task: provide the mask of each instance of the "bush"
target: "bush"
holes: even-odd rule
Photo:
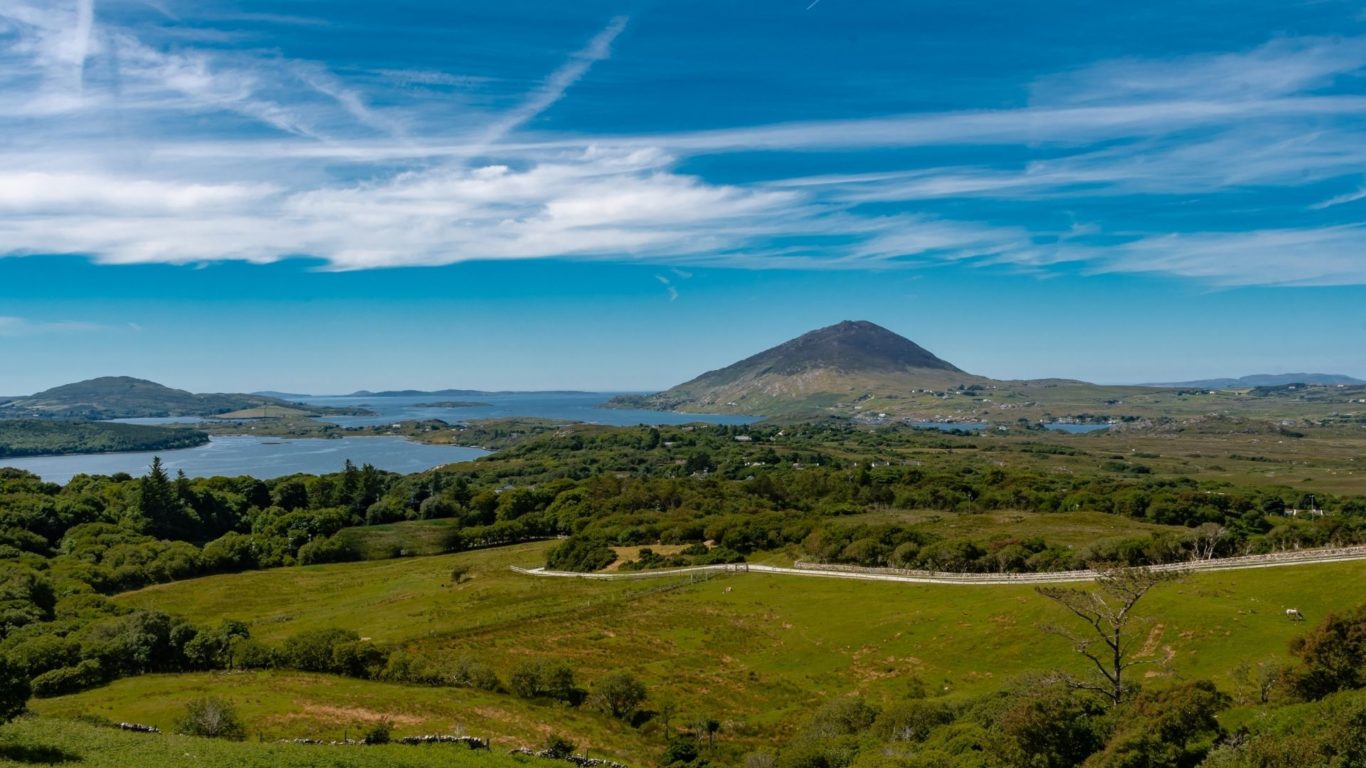
[[[352,562],[362,560],[362,554],[353,540],[339,536],[333,536],[312,541],[302,546],[299,550],[297,556],[298,561],[301,565],[329,563]]]
[[[4,657],[0,657],[0,723],[7,722],[23,712],[30,694],[30,683],[23,669]]]
[[[576,748],[576,744],[560,734],[553,733],[548,735],[543,749],[547,756],[559,759],[564,759],[569,757],[574,754]]]
[[[580,572],[590,572],[600,570],[614,562],[617,557],[615,552],[603,542],[586,539],[571,538],[551,549],[547,558],[547,565],[550,569]]]
[[[516,695],[523,698],[549,698],[574,704],[578,696],[572,669],[562,663],[541,660],[519,664],[508,677],[508,687]]]
[[[245,727],[238,718],[233,707],[226,701],[213,697],[205,697],[188,702],[185,715],[176,728],[176,732],[185,735],[236,740],[243,740],[246,734]]]
[[[304,671],[319,672],[336,672],[335,647],[345,644],[359,642],[359,635],[353,631],[336,628],[326,629],[308,630],[295,635],[286,640],[281,651],[281,659],[285,665]]]
[[[386,720],[381,720],[372,726],[366,733],[363,740],[365,744],[373,745],[390,743],[392,726],[390,722]]]
[[[602,679],[594,689],[593,700],[595,708],[619,719],[630,720],[647,698],[646,688],[635,677],[626,672],[615,672]]]
[[[691,764],[699,758],[699,750],[696,742],[691,739],[678,738],[670,740],[660,764],[666,766]]]
[[[501,690],[502,685],[493,669],[484,663],[468,657],[462,657],[457,660],[450,679],[452,684],[458,686],[493,692]]]
[[[1296,675],[1295,686],[1304,697],[1311,700],[1320,698],[1337,691],[1363,687],[1366,683],[1366,604],[1344,614],[1331,614],[1317,627],[1307,635],[1295,639],[1290,650],[1302,661],[1302,668]]]
[[[99,685],[104,680],[103,669],[96,659],[87,659],[72,667],[64,667],[46,672],[32,679],[31,683],[32,695],[38,698],[47,698],[74,692]]]

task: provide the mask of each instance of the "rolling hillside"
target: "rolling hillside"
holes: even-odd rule
[[[586,686],[623,667],[645,680],[653,706],[672,701],[682,720],[706,716],[725,722],[722,756],[735,765],[746,751],[775,743],[826,701],[856,692],[882,704],[895,701],[911,680],[920,680],[951,702],[997,689],[1018,675],[1057,669],[1080,672],[1082,662],[1062,640],[1048,636],[1039,625],[1061,619],[1058,609],[1028,586],[944,586],[848,582],[755,574],[726,576],[704,581],[665,576],[638,582],[546,581],[510,572],[507,565],[541,563],[546,543],[461,554],[217,576],[148,588],[114,598],[120,606],[167,611],[208,625],[229,617],[247,622],[254,637],[274,647],[302,631],[342,626],[440,666],[468,656],[490,665],[505,677],[527,659],[565,660]],[[311,736],[332,738],[387,717],[401,734],[432,732],[455,724],[506,746],[539,744],[547,722],[593,752],[646,766],[665,745],[657,724],[641,731],[590,712],[471,689],[433,688],[278,671],[241,674],[199,673],[137,677],[69,696],[35,701],[34,708],[45,716],[72,717],[87,714],[170,727],[189,699],[211,693],[237,703],[251,730],[271,739]],[[1289,642],[1305,628],[1284,618],[1284,607],[1294,605],[1316,621],[1328,612],[1363,601],[1363,562],[1194,575],[1155,593],[1142,612],[1158,618],[1146,638],[1160,664],[1148,670],[1148,685],[1204,676],[1233,691],[1238,664],[1288,656]],[[469,564],[475,577],[461,586],[450,585],[449,571],[456,562]],[[1343,585],[1333,592],[1314,588],[1322,583]]]
[[[151,381],[123,376],[112,376],[92,379],[56,387],[25,397],[18,397],[0,405],[0,418],[23,418],[102,419],[183,416],[208,416],[268,405],[308,408],[270,397],[245,394],[198,394],[168,387]]]

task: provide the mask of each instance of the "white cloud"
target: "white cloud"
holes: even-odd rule
[[[1100,220],[1057,224],[952,220],[925,212],[943,201],[986,198],[1048,204],[1043,211],[1105,195],[1198,196],[1204,201],[1251,188],[1289,189],[1366,174],[1366,96],[1340,86],[1366,68],[1366,39],[1279,39],[1249,51],[1161,61],[1116,60],[1038,80],[1017,108],[909,114],[644,135],[582,136],[529,128],[613,53],[628,21],[613,19],[504,113],[471,107],[459,91],[491,87],[491,80],[420,70],[373,70],[357,84],[323,64],[216,46],[170,45],[102,16],[90,1],[0,0],[0,81],[0,97],[13,108],[0,119],[0,244],[6,253],[80,253],[108,263],[320,258],[336,269],[445,264],[475,259],[586,258],[765,268],[889,269],[909,264],[963,263],[1043,270],[1070,263],[1101,271],[1162,272],[1224,285],[1366,284],[1362,230],[1322,223],[1238,233],[1110,227]],[[793,153],[938,146],[1011,148],[1015,160],[893,167],[873,173],[722,184],[678,170],[693,156],[758,150]],[[1327,218],[1362,196],[1350,192],[1317,203],[1297,202],[1296,213]],[[376,79],[405,86],[412,103],[366,93]],[[248,122],[259,137],[240,138]]]
[[[1124,59],[1104,62],[1076,71],[1046,77],[1035,83],[1032,92],[1036,104],[1123,104],[1196,98],[1202,101],[1251,101],[1303,93],[1329,85],[1339,78],[1360,72],[1366,65],[1366,38],[1289,38],[1274,40],[1247,52],[1197,55],[1159,60]]]
[[[1366,187],[1363,187],[1354,192],[1347,193],[1333,197],[1316,204],[1310,206],[1310,210],[1320,210],[1354,202],[1361,200],[1366,199]]]
[[[1097,271],[1161,273],[1204,280],[1220,286],[1322,286],[1366,283],[1366,226],[1338,226],[1334,227],[1270,229],[1243,232],[1178,234],[1145,238],[1106,251]]]

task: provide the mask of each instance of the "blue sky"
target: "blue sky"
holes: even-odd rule
[[[971,371],[1004,378],[1062,376],[1117,383],[1312,369],[1366,376],[1366,11],[1361,2],[988,3],[849,0],[479,2],[224,2],[217,0],[0,0],[0,394],[18,394],[93,375],[128,373],[195,390],[278,389],[316,392],[395,387],[650,389],[667,386],[818,326],[844,319],[873,319]]]

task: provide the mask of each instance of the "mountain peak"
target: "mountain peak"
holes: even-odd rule
[[[613,402],[618,406],[681,410],[723,411],[759,414],[827,412],[838,403],[851,403],[865,398],[873,391],[925,388],[944,389],[981,379],[964,372],[911,341],[869,321],[846,321],[814,330],[721,369],[711,371],[668,390],[645,397],[621,397]]]
[[[735,364],[732,368],[752,368],[762,365],[768,373],[791,374],[816,369],[832,369],[847,373],[924,369],[961,373],[959,369],[911,341],[872,322],[859,320],[842,322],[812,331]]]

